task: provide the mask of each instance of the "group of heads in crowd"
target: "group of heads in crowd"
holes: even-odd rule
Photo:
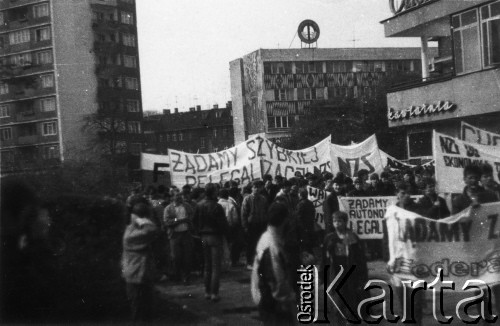
[[[282,188],[285,193],[298,197],[300,196],[300,189],[309,186],[332,192],[339,196],[357,197],[380,196],[395,196],[400,189],[404,189],[410,195],[422,195],[435,192],[436,184],[433,166],[417,166],[416,168],[401,170],[393,170],[387,169],[381,173],[371,173],[365,169],[357,171],[356,176],[352,178],[341,172],[334,174],[327,172],[302,174],[298,172],[292,177],[287,179],[280,175],[274,177],[268,174],[264,175],[262,180],[251,182],[244,186],[240,185],[238,181],[233,180],[220,184],[214,183],[216,192],[220,198],[230,197],[241,200],[244,196],[253,192],[259,192],[269,198],[271,202]],[[157,187],[149,186],[144,190],[144,195],[151,199],[161,199],[168,203],[176,201],[197,202],[205,197],[205,187],[194,187],[186,184],[181,188],[175,186],[168,187],[161,185]],[[467,166],[464,170],[464,185],[472,189],[478,186],[493,191],[498,191],[493,175],[494,171],[490,164]],[[140,187],[133,191],[139,195]],[[500,171],[498,175],[500,180]]]

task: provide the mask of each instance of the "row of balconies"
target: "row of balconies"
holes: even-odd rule
[[[19,52],[23,52],[31,50],[42,49],[40,48],[48,47],[52,45],[52,41],[50,38],[49,40],[37,41],[34,37],[28,42],[17,44],[12,44],[14,45],[9,44],[8,34],[6,33],[4,34],[0,34],[0,37],[4,37],[4,42],[3,53],[8,55]]]
[[[13,18],[12,21],[9,17],[9,10],[3,12],[4,14],[4,24],[0,26],[0,31],[5,30],[21,29],[27,27],[51,22],[51,18],[49,16],[43,17],[33,17],[29,14],[28,16],[20,18]],[[30,9],[26,12],[32,12]]]
[[[60,139],[58,135],[51,135],[45,136],[36,134],[34,135],[29,135],[17,136],[13,135],[14,137],[10,139],[6,140],[2,140],[0,143],[0,148],[5,149],[3,148],[10,147],[21,146],[41,144],[46,143],[52,142],[56,142]]]
[[[16,112],[12,108],[11,110],[14,111],[9,117],[4,117],[0,118],[0,126],[9,123],[17,123],[30,122],[45,119],[56,118],[57,114],[55,110],[47,112],[41,112],[32,108],[30,109],[25,109],[22,111],[20,110]]]

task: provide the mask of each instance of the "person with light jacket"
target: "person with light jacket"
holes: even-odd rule
[[[150,214],[150,207],[145,203],[141,202],[135,204],[132,208],[130,222],[124,233],[123,240],[123,249],[121,265],[122,267],[122,275],[126,282],[127,296],[131,307],[132,319],[137,322],[146,322],[151,320],[151,311],[153,296],[154,266],[152,244],[159,234],[159,229],[151,219]]]

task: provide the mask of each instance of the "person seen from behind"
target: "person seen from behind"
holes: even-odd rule
[[[219,291],[223,244],[224,237],[227,237],[229,230],[229,226],[222,206],[217,203],[217,189],[214,184],[210,183],[205,186],[205,198],[197,204],[194,214],[193,222],[195,229],[201,237],[204,261],[204,274],[205,298],[214,302],[220,301]]]
[[[147,322],[151,320],[151,310],[153,299],[154,266],[152,245],[159,233],[159,229],[151,219],[151,212],[149,206],[145,203],[137,203],[132,208],[130,222],[126,228],[123,237],[122,270],[122,275],[126,282],[127,296],[130,304],[133,322]]]
[[[251,278],[251,291],[254,302],[258,307],[259,313],[264,325],[293,325],[295,318],[295,293],[290,282],[291,276],[287,268],[287,261],[284,249],[284,227],[288,212],[286,205],[276,202],[271,205],[267,214],[267,228],[260,238],[257,245],[255,258]]]

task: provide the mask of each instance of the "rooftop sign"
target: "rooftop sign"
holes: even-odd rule
[[[412,8],[417,7],[426,3],[433,1],[434,0],[389,0],[389,2],[390,8],[393,14],[399,14],[403,12]]]

